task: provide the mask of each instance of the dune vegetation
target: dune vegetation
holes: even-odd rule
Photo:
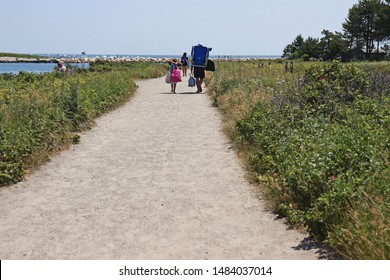
[[[249,172],[265,194],[271,207],[281,216],[286,217],[291,224],[305,227],[311,235],[330,246],[345,258],[358,259],[390,259],[390,253],[390,94],[390,64],[386,62],[377,63],[297,62],[293,64],[282,61],[218,62],[216,74],[206,77],[214,104],[222,111],[225,121],[225,130],[234,141],[239,152],[247,164]]]
[[[0,186],[17,182],[21,180],[33,169],[48,160],[49,156],[73,143],[77,143],[80,137],[77,133],[91,126],[96,117],[119,106],[129,99],[136,90],[135,79],[157,77],[162,75],[166,71],[167,65],[147,63],[129,63],[125,65],[110,64],[105,62],[98,62],[91,65],[90,70],[69,69],[68,73],[49,73],[43,74],[21,73],[17,75],[4,74],[0,76]]]

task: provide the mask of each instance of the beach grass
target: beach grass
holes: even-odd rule
[[[232,62],[217,62],[218,71],[206,78],[215,105],[223,112],[226,131],[233,140],[247,165],[250,175],[258,185],[277,214],[287,218],[288,222],[297,226],[304,226],[313,237],[325,242],[345,258],[358,259],[390,259],[390,178],[389,174],[390,148],[390,63],[365,63],[343,64],[336,62],[294,62],[293,71],[282,61]]]
[[[158,77],[164,75],[167,66],[161,64],[139,63],[137,69],[118,67],[112,66],[104,71],[98,71],[91,65],[91,71],[69,69],[68,73],[53,73],[41,74],[21,73],[17,75],[0,75],[0,186],[15,183],[22,180],[32,170],[48,160],[51,155],[65,148],[71,144],[80,141],[78,133],[79,132],[92,126],[94,118],[121,105],[133,95],[137,89],[134,79]]]

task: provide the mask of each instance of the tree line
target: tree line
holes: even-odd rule
[[[282,57],[290,59],[301,59],[305,60],[316,59],[328,60],[341,59],[345,60],[356,59],[383,59],[390,54],[390,46],[387,44],[390,39],[390,0],[361,0],[350,8],[347,17],[342,25],[342,32],[332,32],[325,29],[320,33],[324,36],[320,38],[309,37],[305,39],[300,33],[293,41],[284,48]]]

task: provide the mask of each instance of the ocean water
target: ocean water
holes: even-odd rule
[[[18,74],[20,71],[29,72],[39,73],[52,72],[57,64],[53,63],[0,63],[0,74],[5,73],[9,73]]]
[[[0,74],[9,73],[18,74],[20,71],[36,73],[45,73],[52,72],[57,64],[53,63],[0,63]],[[104,54],[91,54],[86,57],[93,58],[110,58],[114,57],[123,58],[134,58],[138,57],[151,58],[163,58],[180,57],[180,55],[126,55]],[[234,58],[245,58],[270,59],[280,58],[280,56],[274,55],[211,55],[210,58],[227,58],[225,57]],[[37,54],[44,56],[58,59],[65,58],[81,58],[83,55],[73,54]],[[71,64],[77,67],[83,68],[87,68],[90,66],[87,64]]]
[[[55,67],[58,65],[55,63],[0,63],[0,74],[10,73],[15,74],[19,74],[19,72],[24,71],[22,72],[41,73],[46,73],[53,72]],[[76,67],[83,68],[87,68],[90,66],[87,64],[70,64]]]

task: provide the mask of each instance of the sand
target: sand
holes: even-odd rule
[[[177,94],[171,94],[169,85],[165,84],[163,78],[138,82],[139,88],[134,98],[121,108],[99,118],[93,129],[81,135],[81,143],[55,157],[23,182],[0,189],[0,259],[193,259],[317,259],[324,256],[324,250],[302,233],[290,229],[270,211],[266,209],[264,202],[256,197],[255,188],[245,180],[245,173],[229,141],[221,130],[221,117],[206,94],[193,94],[195,89],[186,87],[186,82],[178,84]]]

